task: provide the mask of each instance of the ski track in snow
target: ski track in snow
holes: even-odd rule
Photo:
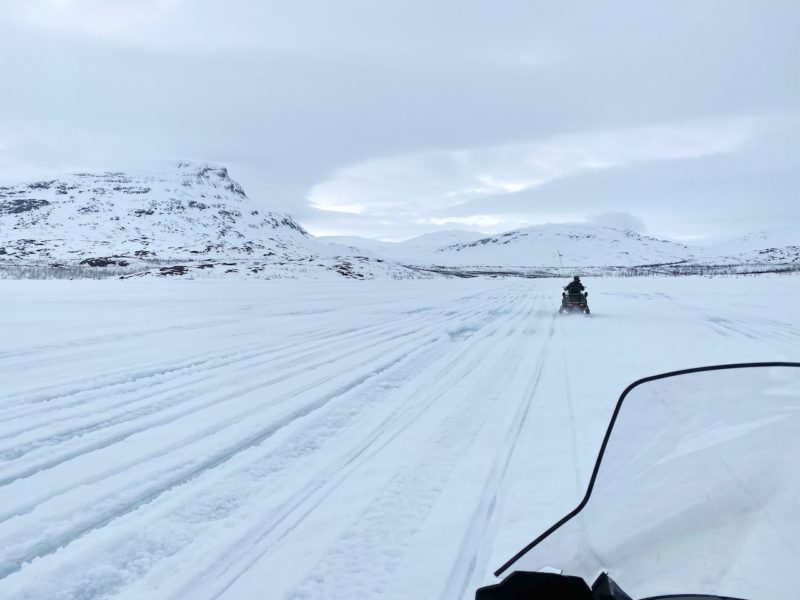
[[[430,598],[453,600],[472,597],[475,587],[492,581],[491,571],[578,502],[617,395],[634,379],[666,370],[723,362],[800,359],[800,278],[590,280],[592,317],[556,315],[559,281],[513,280],[366,282],[2,282],[1,317],[6,337],[0,356],[0,597],[7,598]]]

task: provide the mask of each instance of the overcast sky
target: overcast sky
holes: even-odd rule
[[[688,240],[800,223],[800,4],[797,0],[713,0],[615,1],[323,0],[0,0],[0,182],[78,170],[150,168],[178,158],[225,164],[259,206],[288,211],[313,233],[399,239],[437,229],[474,229],[491,233],[535,223],[585,221],[629,227],[656,235]]]

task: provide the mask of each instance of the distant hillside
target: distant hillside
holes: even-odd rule
[[[562,275],[570,272],[643,274],[650,273],[710,273],[797,270],[800,266],[800,245],[797,234],[790,229],[773,232],[760,232],[705,246],[685,244],[644,235],[632,231],[582,224],[550,224],[529,227],[494,235],[441,244],[450,232],[434,233],[398,245],[366,239],[371,256],[382,256],[439,273],[460,274],[512,274],[528,276]],[[350,242],[357,246],[358,240],[351,237]]]
[[[626,266],[673,262],[695,258],[693,253],[686,245],[641,235],[631,231],[577,224],[551,224],[529,227],[479,239],[471,242],[454,244],[437,249],[432,257],[434,263],[449,266],[561,267]]]
[[[767,231],[760,231],[751,233],[728,240],[710,245],[705,248],[708,255],[719,258],[719,262],[748,263],[763,264],[800,263],[800,234],[796,227],[786,227]]]

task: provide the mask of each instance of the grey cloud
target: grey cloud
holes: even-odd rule
[[[647,230],[643,219],[630,213],[624,212],[605,212],[591,215],[586,219],[587,223],[598,226],[609,227],[643,233]]]
[[[362,164],[415,155],[431,157],[572,136],[588,139],[597,132],[622,131],[680,121],[749,118],[773,121],[797,113],[800,105],[800,36],[796,35],[800,4],[793,1],[687,0],[656,4],[629,0],[604,3],[568,2],[511,2],[501,5],[459,0],[392,2],[279,2],[187,0],[62,0],[33,0],[8,7],[0,17],[0,53],[3,63],[0,134],[0,179],[12,179],[28,173],[80,168],[128,168],[183,157],[227,163],[255,200],[291,211],[321,229],[337,227],[339,233],[386,236],[385,231],[421,232],[433,226],[416,220],[501,214],[520,221],[621,210],[642,216],[651,230],[715,229],[742,224],[754,198],[762,201],[764,221],[792,209],[787,200],[794,188],[799,143],[778,132],[759,132],[748,145],[776,141],[772,148],[743,149],[758,167],[735,160],[683,159],[669,166],[640,162],[615,172],[571,172],[536,189],[472,200],[445,215],[437,205],[409,219],[416,196],[397,208],[397,218],[320,213],[308,205],[311,190]],[[433,162],[413,188],[434,196]],[[700,197],[726,211],[704,209]],[[664,197],[677,204],[676,211],[664,210]],[[709,217],[724,211],[726,224]],[[585,183],[598,182],[602,194]]]

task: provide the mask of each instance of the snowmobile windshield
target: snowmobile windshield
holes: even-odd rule
[[[658,597],[669,594],[704,594],[756,600],[782,600],[799,596],[796,569],[800,562],[800,364],[771,364],[712,367],[658,376],[634,383],[619,400],[586,496],[576,512],[507,566],[510,571],[533,571],[548,567],[561,569],[565,575],[576,575],[591,583],[604,570],[633,598]]]

